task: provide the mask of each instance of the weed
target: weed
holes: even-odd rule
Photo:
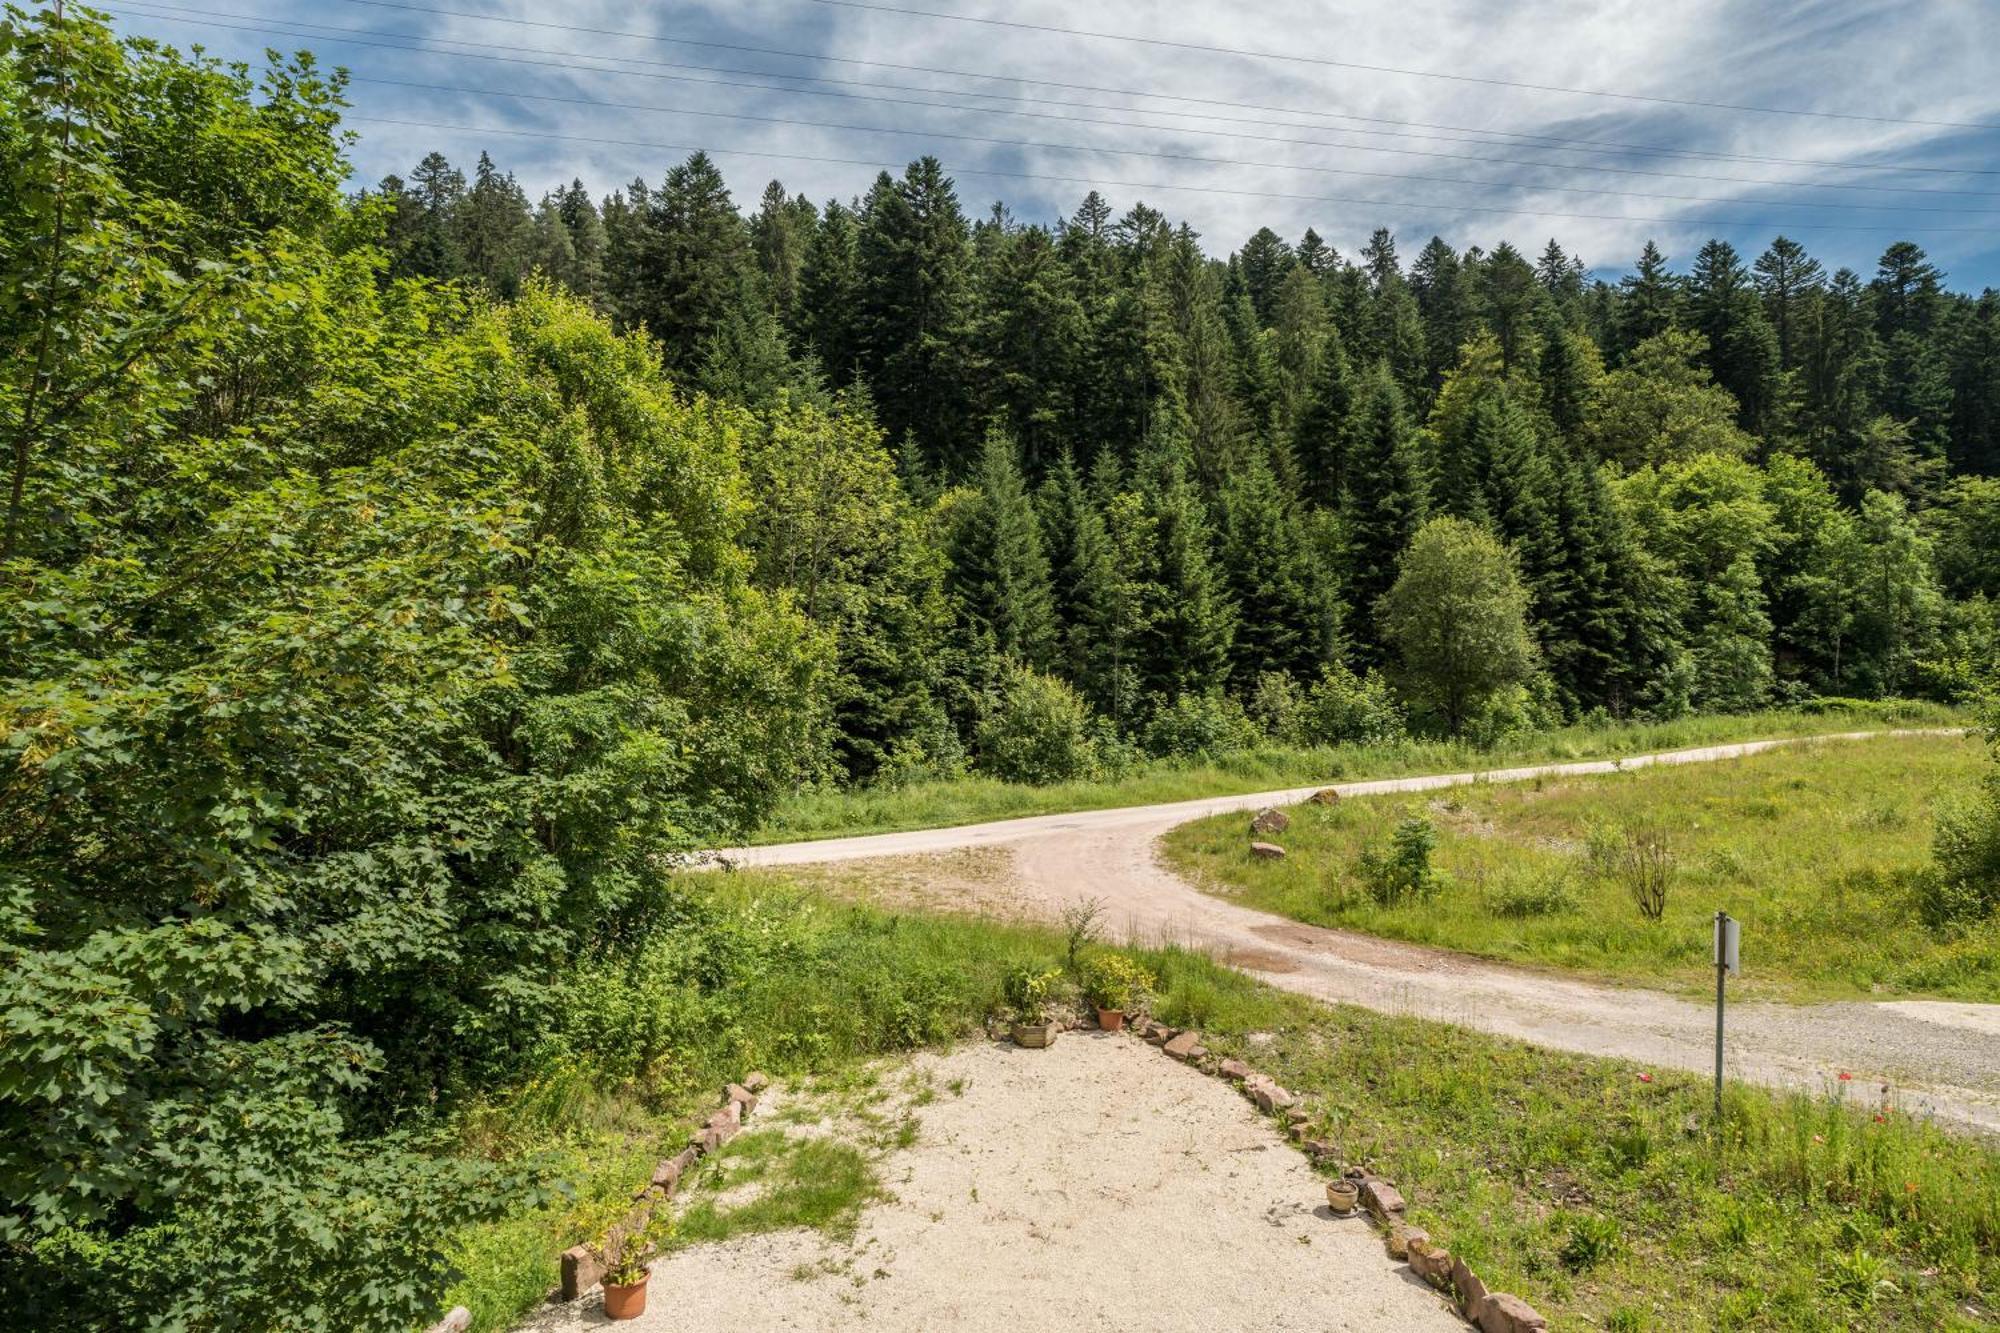
[[[1622,1253],[1625,1247],[1622,1230],[1614,1219],[1595,1214],[1578,1214],[1568,1220],[1567,1229],[1558,1251],[1558,1259],[1566,1269],[1576,1273],[1586,1272]]]

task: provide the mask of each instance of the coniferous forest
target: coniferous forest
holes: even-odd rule
[[[551,1176],[478,1117],[554,1068],[692,1084],[701,1034],[737,1032],[736,983],[878,987],[814,1019],[863,1052],[944,1036],[910,1018],[972,1006],[959,968],[877,973],[879,947],[812,951],[738,922],[665,871],[690,852],[747,837],[791,794],[971,773],[1041,783],[1268,744],[1318,746],[1434,734],[1480,744],[1568,721],[1657,718],[1849,697],[1969,698],[2000,655],[2000,295],[1956,292],[1916,244],[1888,244],[1873,272],[1831,271],[1782,236],[1754,257],[1717,240],[1600,281],[1557,241],[1523,236],[1469,249],[1380,230],[1349,254],[1313,234],[1206,237],[1143,203],[1088,196],[1052,227],[973,203],[929,157],[843,201],[730,182],[700,153],[601,199],[575,183],[536,195],[482,155],[465,174],[438,154],[366,191],[349,180],[342,76],[301,55],[252,70],[114,35],[101,15],[8,10],[0,39],[0,429],[6,436],[0,605],[0,1309],[38,1327],[409,1329],[435,1317],[466,1224],[536,1202]]]
[[[505,301],[543,274],[623,328],[651,334],[674,381],[757,412],[769,442],[753,465],[763,581],[800,590],[809,617],[837,628],[831,763],[842,780],[966,760],[1012,777],[1053,776],[979,741],[980,726],[1017,694],[1028,711],[1078,705],[1102,745],[1171,756],[1222,747],[1245,728],[1349,740],[1399,704],[1417,727],[1494,730],[1570,718],[1745,709],[1812,696],[1955,695],[1995,651],[1987,557],[2000,489],[2000,295],[1954,293],[1917,244],[1889,244],[1873,272],[1831,271],[1783,235],[1754,257],[1710,240],[1679,274],[1650,242],[1620,280],[1594,279],[1558,240],[1457,249],[1378,232],[1346,256],[1313,233],[1206,239],[1142,202],[1120,210],[1093,191],[1058,225],[1017,223],[1003,204],[970,212],[935,159],[880,175],[864,197],[815,203],[771,182],[746,212],[713,161],[700,154],[598,201],[575,181],[536,200],[483,154],[468,176],[436,153],[364,196],[382,211],[390,274],[462,280]],[[1438,663],[1406,660],[1385,598],[1418,531],[1444,517],[1472,524],[1457,561],[1512,563],[1527,640],[1452,706]],[[831,506],[865,505],[870,524]]]

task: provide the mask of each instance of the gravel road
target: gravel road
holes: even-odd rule
[[[1713,1007],[1648,990],[1588,983],[1422,947],[1305,925],[1203,893],[1162,863],[1157,840],[1170,828],[1207,815],[1301,802],[1318,786],[1210,799],[1029,818],[958,827],[729,850],[716,854],[726,864],[767,867],[929,856],[990,848],[1008,857],[1004,874],[966,879],[964,906],[1054,916],[1067,902],[1101,899],[1112,924],[1144,940],[1174,940],[1203,949],[1275,985],[1323,999],[1448,1021],[1549,1046],[1700,1071],[1713,1066]],[[1897,1105],[1944,1120],[2000,1132],[2000,1006],[1903,1000],[1805,1005],[1731,1005],[1726,1068],[1735,1077],[1781,1087],[1845,1087],[1852,1096],[1878,1099],[1885,1084]],[[1425,791],[1477,781],[1501,782],[1730,759],[1799,741],[1773,740],[1695,748],[1610,760],[1332,784],[1343,797]],[[1886,733],[1853,732],[1814,740],[1855,742]]]

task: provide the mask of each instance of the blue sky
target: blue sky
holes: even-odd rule
[[[746,204],[774,177],[820,201],[863,192],[877,169],[931,151],[953,171],[968,213],[1004,199],[1019,220],[1054,221],[1096,183],[1118,211],[1140,199],[1197,228],[1212,253],[1228,253],[1261,224],[1293,240],[1308,226],[1350,257],[1378,224],[1392,227],[1406,260],[1434,233],[1461,248],[1509,240],[1534,255],[1552,236],[1606,277],[1624,271],[1649,236],[1681,267],[1704,238],[1721,234],[1751,258],[1782,230],[1826,263],[1867,273],[1891,239],[1917,240],[1961,290],[2000,285],[2000,127],[2000,100],[2000,14],[1992,3],[1707,3],[1415,0],[1394,4],[1234,3],[882,0],[910,8],[1344,62],[1336,65],[1042,32],[804,0],[538,5],[522,0],[214,0],[197,13],[162,0],[109,1],[119,27],[235,58],[306,47],[351,71],[356,185],[403,171],[434,147],[467,169],[484,148],[534,195],[575,175],[601,194],[637,176],[656,182],[685,145],[709,148]],[[1715,109],[1682,102],[1727,103],[1820,115]],[[1662,101],[1595,97],[1551,88],[1610,90]]]

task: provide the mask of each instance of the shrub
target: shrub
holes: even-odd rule
[[[1595,878],[1621,885],[1645,919],[1655,922],[1663,918],[1676,868],[1669,835],[1661,826],[1637,823],[1629,825],[1592,827],[1588,832],[1585,860]]]
[[[1260,737],[1256,726],[1236,702],[1219,692],[1183,693],[1159,709],[1145,731],[1145,748],[1157,758],[1212,759],[1254,746]]]
[[[1408,732],[1404,713],[1384,678],[1376,674],[1359,676],[1340,663],[1328,666],[1318,681],[1314,683],[1294,712],[1289,739],[1303,745],[1379,744],[1402,740]]]
[[[1952,930],[1982,921],[2000,909],[2000,812],[1991,793],[1982,793],[1981,799],[1941,803],[1936,816],[1931,865],[1919,881],[1919,906],[1926,923],[1936,930]]]
[[[1568,873],[1562,869],[1549,873],[1512,877],[1489,890],[1485,897],[1486,908],[1494,916],[1509,919],[1520,919],[1567,914],[1579,910],[1580,905],[1570,886]]]
[[[1260,674],[1247,706],[1247,713],[1270,737],[1285,741],[1292,741],[1296,735],[1298,714],[1305,696],[1294,678],[1286,672],[1267,671]]]
[[[1036,1023],[1044,1021],[1061,988],[1062,973],[1056,969],[1041,969],[1029,964],[1020,964],[1009,970],[1004,979],[1003,992],[1009,1015],[1015,1022]]]
[[[1078,693],[1065,682],[1023,667],[1011,667],[1004,676],[997,698],[976,730],[977,766],[983,771],[1008,781],[1040,785],[1091,777],[1097,771],[1098,761],[1091,711]]]
[[[1429,820],[1419,815],[1409,815],[1400,822],[1392,835],[1387,852],[1371,847],[1361,853],[1356,870],[1378,905],[1392,906],[1407,899],[1428,897],[1436,886],[1436,874],[1430,863],[1430,856],[1437,843],[1436,830]]]
[[[1144,1000],[1155,984],[1153,976],[1131,957],[1121,953],[1107,952],[1091,957],[1085,969],[1084,991],[1087,997],[1096,1008],[1126,1010],[1132,1008]]]

